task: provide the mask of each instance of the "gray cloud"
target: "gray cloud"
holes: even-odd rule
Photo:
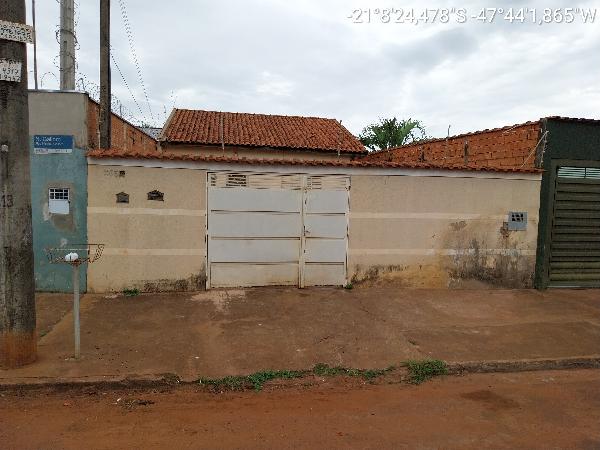
[[[316,115],[339,118],[356,134],[369,123],[385,116],[412,117],[425,121],[432,135],[445,135],[449,123],[454,133],[520,122],[554,114],[596,117],[600,93],[597,81],[600,70],[600,59],[593,57],[600,51],[600,13],[595,25],[580,24],[540,26],[530,24],[482,23],[422,25],[380,24],[352,24],[347,17],[354,7],[369,7],[371,1],[361,5],[333,0],[324,5],[316,0],[259,0],[210,2],[174,0],[167,3],[127,0],[127,8],[155,122],[160,123],[173,105],[180,107],[268,113]],[[113,68],[114,92],[137,119],[149,120],[150,116],[131,56],[118,1],[113,1],[113,53],[137,102],[138,108],[117,70]],[[79,8],[78,35],[78,73],[91,87],[98,79],[98,2],[82,2]],[[58,2],[37,2],[40,74],[45,74],[43,88],[56,88],[58,46],[54,34],[58,20]],[[560,7],[560,2],[553,0],[550,5],[534,2],[529,7]],[[461,5],[475,11],[480,3],[468,0]],[[448,6],[443,0],[428,3],[428,8]]]
[[[401,70],[410,70],[420,72],[429,70],[447,61],[453,61],[461,58],[476,50],[478,46],[476,38],[470,35],[466,28],[457,28],[443,29],[432,35],[407,43],[390,44],[383,53],[383,56],[390,59]]]

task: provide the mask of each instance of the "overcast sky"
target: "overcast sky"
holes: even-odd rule
[[[538,21],[544,9],[566,7],[599,8],[595,22],[585,24],[577,13],[572,23],[536,25],[529,23],[533,13],[528,14],[526,23],[511,23],[497,17],[493,23],[483,23],[469,17],[478,14],[481,7],[521,8],[524,3],[500,2],[491,5],[468,0],[419,2],[319,0],[208,0],[153,2],[146,0],[112,0],[112,43],[116,60],[132,92],[135,102],[113,65],[113,92],[136,118],[161,125],[172,107],[243,112],[319,116],[339,119],[354,133],[381,117],[415,118],[424,122],[430,136],[446,136],[449,124],[452,134],[512,124],[551,115],[600,118],[600,3],[584,2],[577,4],[549,0],[528,2],[527,8],[535,8]],[[99,80],[99,1],[84,0],[77,6],[78,77],[91,89]],[[55,36],[59,21],[58,0],[37,0],[37,14],[39,75],[44,89],[58,88],[58,45]],[[468,13],[466,23],[457,23],[458,13],[450,14],[449,23],[423,24],[393,23],[398,13],[384,24],[375,8],[413,8],[417,17],[425,8],[464,8]],[[125,6],[133,33],[135,48],[149,100],[149,107],[138,77],[121,14],[121,5]],[[353,23],[353,10],[371,8],[371,23]],[[29,46],[31,87],[33,52]],[[359,18],[366,22],[366,12]]]

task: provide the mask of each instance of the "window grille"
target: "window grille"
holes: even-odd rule
[[[49,199],[52,200],[70,200],[70,196],[69,195],[70,193],[68,188],[50,188],[49,191]]]
[[[508,219],[508,231],[522,231],[527,229],[527,212],[509,212]]]
[[[119,203],[129,203],[129,194],[128,194],[124,192],[119,192],[121,193],[116,194],[116,202]]]
[[[164,201],[164,193],[161,192],[157,190],[152,190],[154,191],[148,192],[147,196],[148,200],[155,201]]]

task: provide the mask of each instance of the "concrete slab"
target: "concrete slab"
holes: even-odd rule
[[[349,290],[324,288],[320,289],[270,288],[239,290],[217,290],[195,293],[141,295],[137,297],[118,297],[87,295],[82,299],[82,360],[73,361],[72,317],[70,312],[51,327],[66,300],[55,308],[48,307],[49,297],[38,299],[38,317],[43,329],[52,328],[39,339],[38,361],[31,366],[11,371],[0,371],[0,382],[14,379],[33,380],[41,377],[69,379],[139,376],[173,373],[189,381],[202,376],[212,377],[242,374],[268,369],[304,369],[319,363],[364,368],[381,368],[407,360],[434,357],[456,362],[592,356],[600,350],[600,290],[565,291],[441,290],[414,290],[380,287]]]

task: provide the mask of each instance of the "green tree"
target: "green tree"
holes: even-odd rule
[[[425,139],[428,137],[424,126],[420,121],[411,119],[403,120],[399,120],[395,117],[388,119],[382,119],[377,123],[372,124],[365,127],[359,136],[360,141],[371,150],[385,150],[412,143],[416,141]]]

